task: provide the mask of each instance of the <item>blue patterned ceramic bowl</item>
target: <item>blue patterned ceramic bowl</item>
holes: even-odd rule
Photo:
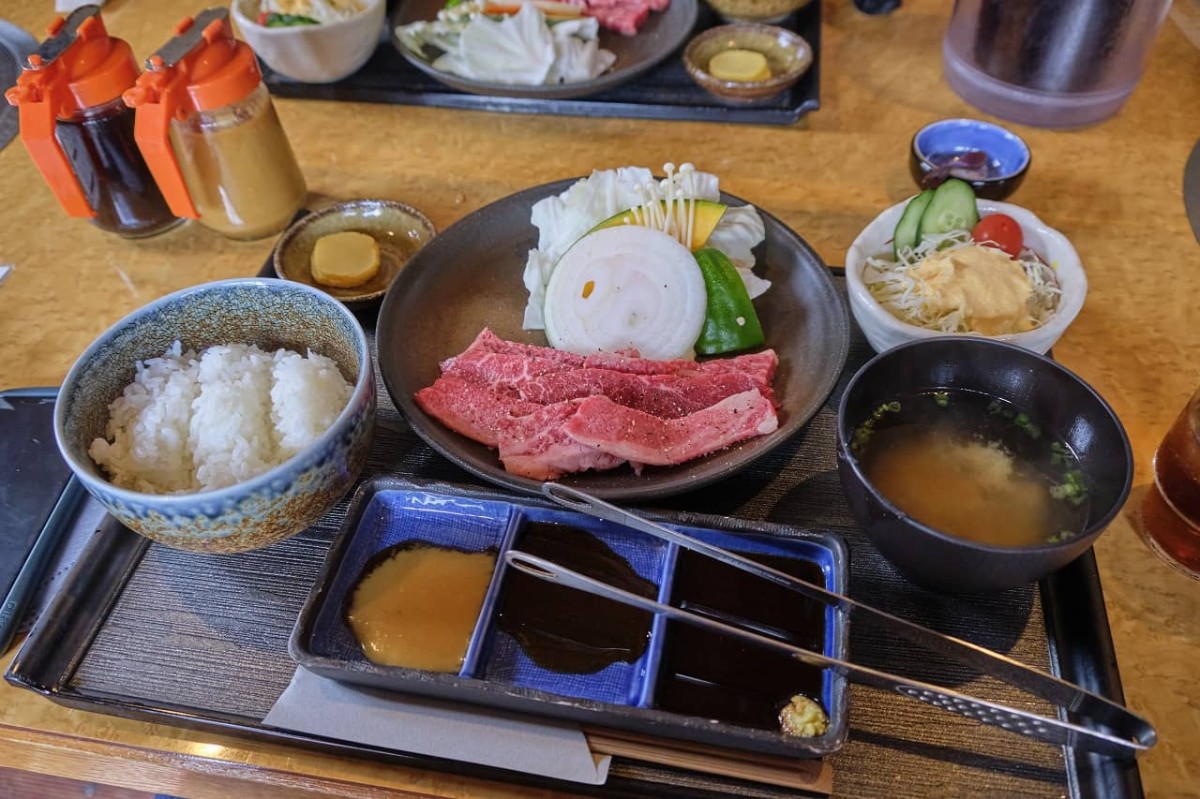
[[[58,447],[83,486],[123,524],[154,541],[185,550],[224,553],[255,549],[283,540],[315,522],[352,487],[365,465],[374,425],[376,388],[368,341],[360,324],[342,304],[320,290],[292,282],[272,279],[236,279],[205,284],[173,293],[136,311],[103,333],[78,359],[64,381],[55,410],[55,430]],[[93,440],[104,435],[110,404],[134,378],[136,361],[161,356],[176,340],[197,351],[216,344],[253,343],[268,351],[283,347],[302,353],[309,349],[331,358],[354,388],[350,401],[329,430],[291,459],[245,482],[217,490],[177,494],[144,494],[112,485],[87,453]]]

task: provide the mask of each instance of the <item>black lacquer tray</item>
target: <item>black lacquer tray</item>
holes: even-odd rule
[[[615,758],[605,786],[589,787],[265,727],[263,720],[291,679],[297,664],[287,654],[293,626],[348,510],[348,498],[309,530],[268,549],[231,556],[195,555],[152,544],[108,519],[91,542],[53,605],[36,625],[6,675],[8,681],[71,707],[421,767],[600,796],[790,796],[784,789]],[[838,533],[850,549],[850,595],[896,614],[999,651],[1121,702],[1123,697],[1095,561],[1091,551],[1037,585],[979,597],[955,597],[929,593],[910,584],[883,559],[857,529],[842,498],[834,451],[836,406],[849,376],[873,354],[856,329],[846,370],[826,405],[796,437],[732,477],[703,490],[661,501],[661,512],[714,514]],[[849,689],[849,739],[833,758],[835,797],[1019,796],[1142,797],[1137,763],[1066,751],[975,723],[894,694],[852,684]],[[1043,714],[1055,709],[1010,687],[900,641],[862,622],[851,626],[851,658],[874,667],[949,686]],[[375,441],[365,476],[389,475],[470,484],[472,478],[425,446],[381,392]],[[510,496],[474,483],[474,490]]]
[[[800,34],[814,49],[814,61],[808,72],[791,88],[759,105],[739,106],[722,103],[695,84],[687,74],[679,51],[667,57],[662,63],[628,83],[600,93],[577,99],[511,98],[464,93],[454,90],[409,64],[392,43],[390,31],[384,30],[375,52],[359,72],[332,84],[309,84],[293,81],[264,67],[264,80],[276,97],[404,104],[515,113],[599,117],[615,117],[769,124],[790,124],[819,107],[821,2],[814,1],[779,24]],[[693,35],[723,22],[702,1]]]

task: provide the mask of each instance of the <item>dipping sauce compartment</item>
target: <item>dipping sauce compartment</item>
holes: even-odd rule
[[[363,508],[352,536],[325,594],[307,643],[308,650],[316,656],[373,665],[366,655],[347,619],[355,592],[362,579],[393,552],[409,547],[427,545],[447,550],[471,553],[489,552],[498,557],[515,525],[516,516],[511,504],[438,495],[420,491],[388,491],[374,494]],[[470,634],[463,665],[457,674],[470,674],[474,671],[478,650],[479,630],[488,618],[497,575],[494,570],[475,624]],[[404,668],[397,666],[380,666],[384,668]]]
[[[675,622],[664,617],[540,580],[505,564],[505,552],[517,549],[667,605],[716,609],[718,621],[751,615],[744,627],[761,632],[763,625],[784,630],[794,643],[835,658],[846,658],[848,635],[843,613],[639,531],[551,506],[540,498],[511,496],[490,490],[378,477],[361,485],[292,633],[288,649],[298,664],[321,676],[345,682],[665,738],[794,757],[822,757],[841,747],[847,732],[846,678],[828,671],[745,653],[746,645]],[[346,618],[358,584],[391,553],[414,546],[414,541],[444,550],[493,553],[497,559],[459,670],[439,671],[380,664],[366,657]],[[832,592],[846,593],[846,550],[839,537],[776,525],[674,512],[657,518],[683,533],[819,583]],[[829,717],[828,731],[810,738],[783,734],[773,714],[796,693],[816,701]],[[728,681],[732,687],[707,692],[683,691],[710,673],[705,655],[717,652],[717,682]],[[437,579],[422,584],[440,591]],[[763,677],[742,673],[757,668]],[[767,684],[766,696],[754,693]]]
[[[804,665],[783,653],[673,620],[668,622],[659,643],[661,654],[649,706],[669,712],[712,719],[773,734],[780,732],[779,711],[797,693],[815,701],[829,714],[838,701],[834,676],[830,670]],[[715,620],[734,625],[820,653],[835,651],[838,626],[836,609],[695,552],[675,548],[669,604]],[[807,581],[838,591],[834,554],[829,549],[804,540],[726,534],[711,530],[676,528],[688,535]]]
[[[490,682],[543,690],[554,694],[626,705],[644,705],[651,664],[652,642],[661,636],[662,620],[653,614],[547,582],[504,566],[482,655],[480,677]],[[663,579],[668,570],[668,543],[622,526],[564,511],[526,508],[512,540],[512,548],[537,555],[604,582],[664,602]]]

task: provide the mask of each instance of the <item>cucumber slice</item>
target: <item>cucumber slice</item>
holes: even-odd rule
[[[912,199],[906,207],[895,229],[893,236],[894,257],[899,262],[901,250],[914,248],[919,242],[919,236],[920,222],[934,195],[935,190],[925,190]]]
[[[932,198],[920,221],[918,236],[918,241],[926,235],[944,233],[955,230],[970,230],[980,221],[973,188],[965,181],[952,178],[945,182],[935,190]]]

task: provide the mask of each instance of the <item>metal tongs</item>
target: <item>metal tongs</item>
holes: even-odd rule
[[[936,685],[916,681],[843,660],[831,658],[791,644],[621,590],[541,558],[514,549],[506,554],[506,563],[536,577],[630,605],[680,621],[784,651],[807,665],[836,669],[855,681],[901,694],[966,717],[1049,743],[1121,757],[1151,748],[1158,738],[1151,724],[1115,702],[975,644],[945,635],[673,530],[577,490],[557,484],[544,483],[541,493],[559,505],[640,531],[717,560],[847,613],[852,611],[932,651],[951,657],[1064,709],[1097,722],[1106,729],[1090,728],[991,702]]]

